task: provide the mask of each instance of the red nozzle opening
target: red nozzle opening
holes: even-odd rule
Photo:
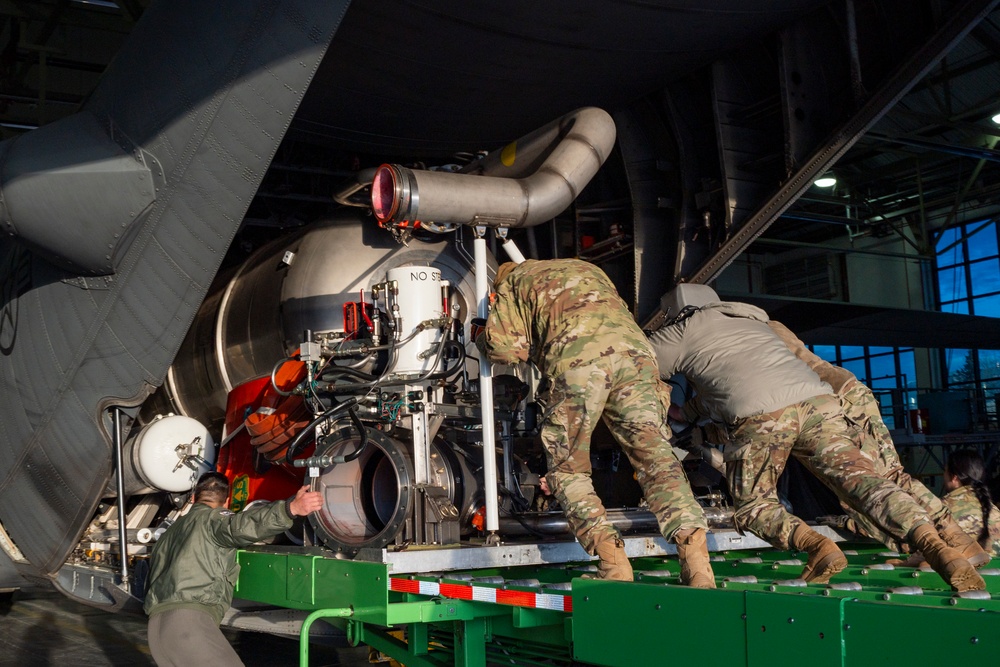
[[[399,204],[399,192],[397,172],[392,165],[384,164],[377,169],[373,179],[371,192],[373,213],[380,224],[384,226],[385,222],[390,222],[397,212]]]

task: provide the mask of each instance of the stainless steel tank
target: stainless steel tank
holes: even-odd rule
[[[454,233],[432,238],[429,243],[414,238],[403,246],[361,211],[349,211],[340,217],[315,223],[293,237],[281,239],[261,248],[231,274],[221,276],[202,306],[170,370],[157,402],[208,425],[219,426],[225,415],[226,396],[231,389],[248,380],[269,374],[277,361],[294,352],[306,329],[318,334],[344,330],[343,304],[364,299],[370,304],[372,285],[386,281],[389,271],[404,266],[432,266],[450,286],[449,310],[467,326],[475,310],[475,292],[471,257],[457,246]]]

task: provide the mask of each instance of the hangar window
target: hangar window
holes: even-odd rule
[[[874,347],[862,346],[818,346],[811,346],[814,353],[831,363],[849,370],[861,381],[868,385],[879,400],[883,418],[888,428],[894,429],[898,420],[901,426],[906,411],[916,407],[916,366],[913,348]]]
[[[941,232],[936,242],[936,281],[940,311],[994,317],[1000,317],[1000,252],[998,248],[997,225],[992,220],[956,226]]]
[[[992,317],[1000,317],[1000,248],[997,223],[991,220],[956,226],[943,231],[936,242],[936,282],[941,311]],[[947,390],[971,390],[989,413],[991,400],[995,400],[1000,389],[1000,351],[972,349],[948,349],[942,351],[943,376]]]

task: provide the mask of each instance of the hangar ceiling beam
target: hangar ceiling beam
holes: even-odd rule
[[[807,161],[770,196],[688,279],[691,283],[707,283],[713,280],[797,199],[825,171],[840,157],[920,80],[963,38],[990,12],[1000,4],[1000,0],[969,0],[956,7],[940,28],[905,62],[887,79],[857,113],[841,126],[826,145],[815,151]]]

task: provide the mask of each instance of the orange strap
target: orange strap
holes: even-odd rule
[[[303,428],[309,423],[309,412],[301,395],[283,396],[275,391],[273,386],[268,386],[264,393],[264,397],[258,410],[247,417],[245,423],[252,444],[271,462],[283,457],[288,442]],[[291,360],[285,362],[274,375],[274,383],[281,391],[289,391],[299,384],[306,376],[306,366],[304,362]]]

